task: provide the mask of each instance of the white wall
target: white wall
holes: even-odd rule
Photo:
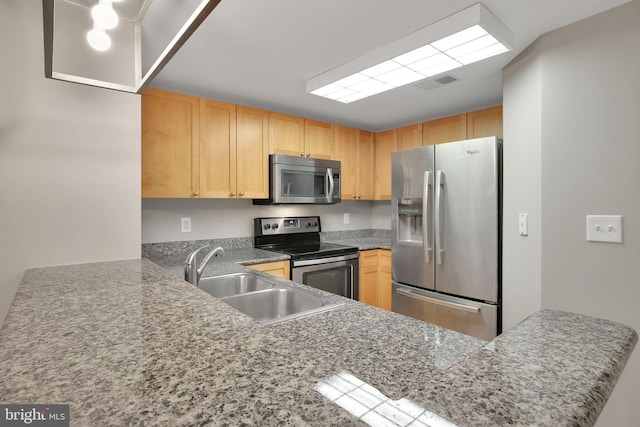
[[[253,236],[253,219],[257,217],[320,215],[322,231],[355,230],[372,228],[371,202],[344,201],[334,205],[305,205],[267,206],[253,205],[251,200],[199,199],[144,199],[142,203],[142,243],[150,243],[220,238],[247,237]],[[181,233],[181,217],[191,217],[192,233]],[[349,224],[344,224],[344,213],[349,213]]]
[[[140,107],[139,96],[44,79],[42,16],[42,3],[37,1],[3,0],[0,4],[1,51],[0,106],[0,324],[4,320],[25,269],[33,267],[132,258],[140,258]]]
[[[640,182],[640,128],[637,121],[640,116],[640,0],[636,0],[620,7],[547,34],[505,70],[505,145],[514,144],[517,149],[505,152],[505,164],[526,166],[525,153],[529,152],[534,163],[540,158],[540,178],[541,199],[535,189],[537,183],[524,183],[522,190],[516,186],[519,171],[512,168],[505,176],[505,181],[515,180],[504,200],[510,196],[509,223],[515,211],[533,209],[541,214],[539,235],[529,237],[528,244],[513,233],[505,233],[505,273],[505,291],[524,287],[522,297],[540,292],[541,307],[582,313],[621,322],[640,331],[640,311],[637,307],[640,297],[640,200],[638,186]],[[598,426],[640,426],[640,406],[636,403],[640,392],[640,351],[636,349],[598,422]],[[586,214],[620,214],[624,216],[623,244],[586,242]],[[539,258],[541,267],[540,279],[530,276]],[[526,124],[530,121],[540,123],[537,131]],[[524,306],[520,316],[528,315]],[[505,232],[510,227],[505,219]],[[505,299],[505,307],[511,302]]]

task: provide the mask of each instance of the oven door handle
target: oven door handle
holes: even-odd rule
[[[358,253],[354,254],[344,255],[339,256],[323,258],[318,258],[303,260],[292,260],[292,267],[300,267],[304,266],[324,264],[333,262],[337,262],[355,259],[359,258],[359,254]]]

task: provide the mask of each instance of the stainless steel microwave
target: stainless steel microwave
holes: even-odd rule
[[[334,204],[341,201],[340,181],[341,177],[341,161],[274,154],[269,156],[270,179],[270,199],[254,199],[253,204]]]

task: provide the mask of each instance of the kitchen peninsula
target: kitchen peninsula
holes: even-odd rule
[[[395,417],[397,426],[420,420],[425,425],[439,416],[458,426],[536,425],[545,426],[592,426],[608,398],[637,341],[637,333],[624,325],[575,314],[547,310],[537,313],[489,343],[350,300],[339,309],[272,326],[261,325],[146,259],[31,269],[26,272],[0,336],[0,402],[9,403],[70,404],[70,425],[337,425],[366,425],[364,421],[381,416]],[[362,413],[363,401],[343,410],[351,388],[383,403]],[[246,269],[231,259],[213,263],[210,275]],[[389,409],[406,408],[393,414]]]

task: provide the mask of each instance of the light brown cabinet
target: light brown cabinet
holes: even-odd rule
[[[272,112],[269,112],[269,154],[282,154],[300,156],[304,151],[304,145],[305,129],[304,118]]]
[[[392,289],[391,284],[391,254],[389,250],[371,250],[361,251],[359,265],[360,272],[359,281],[359,301],[391,311],[391,293]]]
[[[403,127],[397,129],[397,149],[402,150],[419,147],[423,145],[423,141],[422,134],[423,131],[421,122],[417,124],[411,125]]]
[[[335,159],[335,149],[333,125],[330,123],[322,122],[308,119],[304,119],[305,127],[304,150],[301,151],[306,157],[310,157],[326,159]]]
[[[423,133],[423,145],[434,145],[442,143],[463,140],[467,139],[467,113],[455,115],[425,122],[422,123]]]
[[[275,262],[271,262],[258,264],[248,265],[246,266],[252,269],[264,272],[277,277],[285,279],[290,280],[290,261],[277,261]]]
[[[205,99],[200,99],[200,119],[199,144],[200,168],[199,172],[200,180],[200,198],[222,198],[235,197],[236,187],[236,105]]]
[[[470,139],[491,136],[503,137],[503,110],[501,105],[493,107],[487,108],[467,113],[467,137]]]
[[[391,200],[391,153],[397,150],[397,129],[393,129],[375,134],[375,200]]]
[[[342,126],[334,125],[334,135],[336,151],[336,159],[341,161],[341,192],[342,200],[373,200],[374,196],[374,156],[373,133],[366,131]]]
[[[334,133],[332,124],[279,113],[269,112],[269,154],[284,154],[288,155],[331,159],[335,159]]]
[[[221,198],[268,198],[268,112],[221,102],[193,97],[152,89],[147,89],[142,96],[142,197]]]
[[[269,197],[269,169],[268,158],[269,150],[268,127],[268,111],[242,106],[237,106],[237,134],[236,157],[236,198],[260,199]]]
[[[152,89],[147,89],[141,96],[141,181],[143,198],[181,198],[198,197],[199,193],[199,98]]]

